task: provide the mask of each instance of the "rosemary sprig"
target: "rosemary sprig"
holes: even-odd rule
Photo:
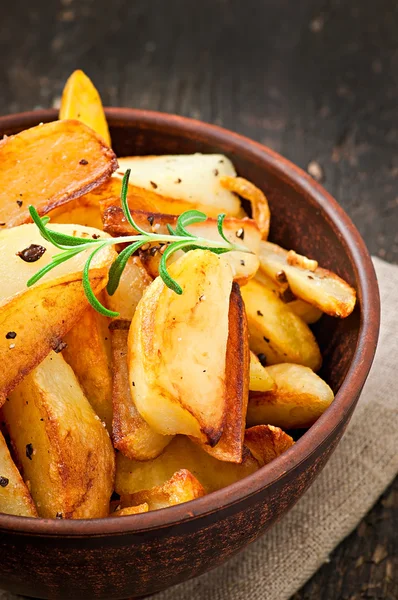
[[[131,226],[137,231],[138,235],[125,236],[114,238],[100,238],[96,239],[75,237],[48,228],[49,217],[40,217],[34,206],[29,206],[29,211],[43,238],[61,250],[61,252],[53,256],[51,262],[37,272],[27,283],[28,287],[32,286],[51,270],[83,251],[92,250],[84,266],[82,280],[84,290],[89,303],[100,313],[108,317],[117,317],[119,313],[109,310],[99,302],[92,289],[89,274],[92,261],[97,253],[109,245],[128,244],[119,254],[109,269],[107,291],[109,295],[113,295],[118,287],[121,276],[129,258],[142,246],[148,243],[155,243],[168,244],[159,264],[159,275],[167,286],[177,294],[182,294],[183,290],[179,284],[172,278],[167,269],[167,259],[178,250],[188,251],[198,249],[206,249],[218,254],[234,251],[250,252],[246,247],[231,243],[226,237],[223,231],[223,222],[226,215],[219,215],[217,225],[220,236],[220,241],[209,240],[195,235],[185,228],[189,225],[206,221],[207,217],[204,213],[194,210],[190,210],[183,213],[178,217],[175,229],[168,225],[169,234],[159,234],[146,231],[136,224],[130,211],[127,200],[128,185],[130,169],[124,175],[121,192],[121,201],[124,214]]]

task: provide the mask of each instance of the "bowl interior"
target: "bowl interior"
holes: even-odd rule
[[[114,148],[118,156],[204,152],[224,153],[232,160],[239,174],[253,182],[267,194],[272,214],[270,240],[316,259],[324,267],[333,270],[355,287],[358,293],[358,301],[355,311],[348,319],[340,320],[324,316],[314,328],[324,359],[321,374],[337,394],[335,401],[313,427],[286,453],[254,474],[224,489],[190,503],[189,511],[182,505],[155,512],[122,519],[107,519],[77,522],[36,520],[0,515],[0,526],[21,531],[51,534],[107,534],[165,526],[200,515],[214,512],[270,485],[298,465],[328,439],[339,425],[352,411],[373,360],[379,327],[379,297],[373,266],[363,241],[348,217],[333,198],[303,171],[267,148],[226,130],[189,119],[154,112],[115,108],[106,110]],[[56,120],[57,112],[48,110],[0,118],[0,135],[12,134],[42,122]]]

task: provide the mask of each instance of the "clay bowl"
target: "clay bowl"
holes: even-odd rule
[[[379,300],[377,283],[370,257],[358,232],[342,209],[328,193],[301,170],[266,147],[223,129],[185,118],[145,111],[113,108],[107,111],[114,147],[118,155],[207,152],[222,152],[232,159],[239,173],[264,190],[268,197],[272,213],[271,240],[318,259],[322,266],[334,270],[358,289],[358,306],[347,321],[323,317],[315,331],[324,356],[323,375],[337,394],[334,403],[308,432],[282,456],[250,476],[224,489],[189,503],[154,512],[118,519],[59,521],[0,515],[0,587],[18,594],[44,598],[86,599],[99,598],[110,599],[145,596],[200,574],[219,565],[264,533],[294,505],[318,475],[338,443],[352,414],[374,357],[379,325]],[[0,118],[0,135],[14,133],[31,126],[56,119],[56,111],[38,111]]]

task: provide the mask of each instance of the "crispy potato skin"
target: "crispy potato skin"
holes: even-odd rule
[[[241,289],[246,309],[250,334],[250,348],[255,354],[264,353],[268,364],[276,364],[284,362],[302,364],[316,370],[320,368],[322,359],[319,348],[314,336],[308,326],[296,315],[270,290],[255,280],[251,280]]]
[[[239,464],[228,462],[221,462],[206,452],[202,447],[195,443],[186,436],[178,435],[172,441],[158,457],[150,461],[142,462],[129,460],[121,454],[117,454],[116,483],[116,492],[123,496],[162,485],[178,470],[187,469],[199,480],[207,493],[220,489],[256,471],[260,466],[259,462],[246,447],[243,451],[243,461]]]
[[[144,503],[148,505],[150,511],[157,510],[171,506],[191,501],[204,495],[206,492],[201,484],[192,473],[185,469],[182,469],[177,472],[167,481],[161,486],[154,487],[150,489],[141,491],[131,495],[121,497],[122,505],[140,504]]]
[[[3,410],[4,417],[18,460],[22,467],[25,480],[30,482],[31,493],[41,517],[55,518],[58,512],[65,518],[100,518],[108,515],[110,498],[114,483],[114,453],[108,434],[85,397],[72,370],[60,354],[51,353],[34,371],[30,373],[11,395]]]
[[[49,123],[32,128],[0,141],[0,177],[2,184],[0,191],[0,222],[6,224],[2,227],[9,228],[31,221],[28,209],[30,204],[34,205],[40,214],[44,215],[52,209],[84,194],[98,186],[112,175],[117,167],[117,160],[114,153],[94,131],[79,121],[67,120]]]
[[[60,119],[77,119],[93,129],[97,134],[101,136],[107,145],[111,147],[111,141],[107,122],[101,99],[97,90],[89,78],[80,70],[75,70],[67,81],[63,91],[59,116]]]
[[[243,302],[238,284],[233,283],[231,292],[229,310],[229,328],[226,357],[226,386],[225,390],[226,406],[226,415],[223,428],[223,432],[219,442],[212,448],[206,444],[202,447],[210,454],[219,460],[240,463],[243,457],[243,443],[249,391],[249,370],[250,356],[247,321]]]
[[[0,487],[0,512],[2,513],[28,517],[37,517],[37,511],[27,487],[23,481],[19,472],[12,459],[3,435],[0,432],[0,475],[4,483]],[[3,480],[8,480],[7,484]]]
[[[257,224],[261,233],[263,239],[267,240],[269,232],[271,216],[267,198],[262,191],[249,181],[241,177],[222,176],[220,179],[221,186],[251,202],[252,207],[253,217]]]
[[[95,412],[106,425],[110,434],[112,427],[112,377],[111,354],[108,325],[110,321],[90,306],[84,311],[83,315],[67,334],[64,339],[67,345],[63,352],[63,357],[72,368],[86,396]]]
[[[269,425],[260,425],[246,429],[244,442],[254,456],[259,462],[261,466],[269,463],[291,447],[294,443],[293,438],[287,434],[280,428]]]
[[[247,421],[249,425],[256,425],[262,423],[269,423],[287,429],[297,429],[310,427],[328,407],[334,399],[333,391],[325,382],[310,369],[304,366],[284,363],[284,364],[270,366],[265,369],[275,382],[275,388],[264,392],[251,392],[247,415]]]
[[[220,439],[225,416],[225,361],[228,332],[228,314],[229,300],[232,283],[232,273],[228,264],[223,263],[211,251],[195,250],[187,253],[169,267],[170,274],[177,280],[183,291],[180,296],[168,288],[159,277],[147,288],[136,310],[129,333],[129,378],[132,396],[139,412],[152,428],[165,435],[184,433],[195,437],[214,446]]]
[[[114,445],[119,451],[130,459],[143,460],[149,460],[158,456],[170,442],[173,438],[169,436],[162,435],[154,431],[141,416],[136,407],[131,395],[129,381],[127,359],[128,335],[129,322],[124,321],[127,329],[118,328],[111,331],[112,360],[113,368],[113,386],[112,390],[113,406],[113,431],[112,435]],[[121,327],[123,322],[119,321],[114,323]]]

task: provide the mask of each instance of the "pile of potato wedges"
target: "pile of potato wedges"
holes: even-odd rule
[[[345,319],[355,307],[355,291],[337,275],[321,268],[316,261],[267,241],[271,216],[265,195],[254,184],[238,176],[230,159],[222,154],[115,157],[99,94],[83,72],[77,70],[66,83],[58,122],[42,124],[0,141],[0,365],[1,432],[0,437],[0,512],[21,516],[66,519],[118,517],[156,510],[198,498],[230,484],[260,469],[292,446],[295,441],[286,431],[309,428],[334,400],[333,390],[317,374],[323,360],[310,326],[325,314]],[[129,258],[116,293],[111,296],[106,293],[109,269],[122,246],[108,246],[95,256],[89,274],[93,292],[118,317],[107,318],[90,307],[81,282],[87,251],[65,261],[28,289],[26,281],[60,252],[31,221],[28,206],[33,205],[41,216],[48,215],[53,230],[88,238],[129,236],[135,233],[123,212],[120,196],[123,176],[130,169],[127,202],[136,223],[144,230],[161,233],[174,226],[179,214],[191,208],[203,211],[209,219],[186,228],[208,240],[218,240],[217,215],[225,212],[224,231],[227,239],[243,244],[250,252],[234,251],[219,255],[203,249],[175,253],[168,268],[183,290],[181,296],[168,288],[158,273],[163,246],[149,243]],[[251,217],[242,209],[242,198],[251,204]]]

